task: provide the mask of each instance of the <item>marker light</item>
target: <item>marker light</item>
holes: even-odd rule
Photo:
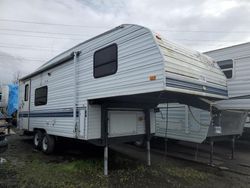
[[[150,81],[156,80],[156,75],[150,75],[149,78]]]

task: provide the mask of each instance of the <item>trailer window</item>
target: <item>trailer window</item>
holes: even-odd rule
[[[26,84],[25,87],[24,100],[24,101],[28,101],[29,93],[29,84]]]
[[[233,74],[233,60],[232,59],[228,60],[218,61],[217,63],[225,75],[228,79],[232,78]]]
[[[35,106],[46,105],[47,103],[48,87],[46,86],[42,86],[44,87],[37,88],[35,91]]]
[[[112,44],[95,52],[94,55],[94,61],[93,72],[94,78],[98,78],[114,74],[117,72],[117,57],[118,59],[117,50],[117,44]]]

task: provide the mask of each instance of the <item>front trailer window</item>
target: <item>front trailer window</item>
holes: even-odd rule
[[[217,63],[227,78],[228,79],[232,78],[233,76],[233,60],[232,59],[228,60],[218,61]]]

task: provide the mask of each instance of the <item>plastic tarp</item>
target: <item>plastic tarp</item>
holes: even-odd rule
[[[9,96],[7,110],[7,115],[9,116],[14,115],[12,114],[18,110],[18,85],[14,84],[10,84],[8,85],[9,87]]]

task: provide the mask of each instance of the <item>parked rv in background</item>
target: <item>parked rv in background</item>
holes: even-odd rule
[[[0,153],[4,152],[7,148],[8,144],[6,136],[9,134],[10,125],[16,124],[16,118],[18,107],[18,85],[14,84],[11,84],[7,85],[0,85]]]
[[[9,96],[9,86],[7,85],[0,85],[0,104],[1,112],[6,113],[7,113],[8,100]]]
[[[223,100],[220,102],[218,102],[219,108],[234,109],[246,111],[250,111],[250,42],[237,45],[219,49],[210,51],[204,53],[212,58],[217,62],[221,69],[227,77],[228,87],[228,93],[230,100]],[[249,120],[249,116],[245,125],[245,127],[250,127]]]
[[[17,113],[18,107],[18,85],[14,84],[8,84],[4,85],[0,85],[0,112],[5,116],[9,118],[10,118]]]

